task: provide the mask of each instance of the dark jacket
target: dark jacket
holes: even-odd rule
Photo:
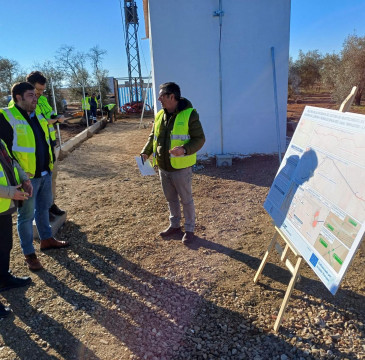
[[[95,97],[91,97],[90,100],[90,107],[94,109],[98,108],[97,107],[96,97],[95,99]]]
[[[163,120],[161,121],[160,134],[157,140],[157,163],[160,168],[166,171],[177,171],[171,165],[169,152],[170,148],[170,136],[177,114],[185,109],[192,108],[191,102],[185,98],[181,98],[174,113],[170,114],[164,110]],[[184,145],[187,155],[190,155],[195,153],[201,149],[205,142],[205,137],[202,126],[199,119],[199,115],[195,109],[191,113],[189,120],[189,131],[190,139],[188,143]],[[145,154],[149,156],[153,153],[153,148],[154,128],[153,128],[146,144],[141,153]]]

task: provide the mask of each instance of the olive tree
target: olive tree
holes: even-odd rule
[[[297,74],[300,80],[300,86],[306,89],[311,88],[315,85],[319,83],[321,79],[320,71],[322,63],[322,55],[316,50],[309,51],[305,53],[301,50],[299,50],[298,58],[295,63]]]
[[[341,52],[341,58],[340,65],[338,66],[333,95],[334,99],[339,103],[343,101],[350,92],[353,86],[357,86],[357,90],[354,101],[356,105],[360,105],[361,100],[363,96],[365,87],[365,37],[359,37],[355,35],[349,35],[344,42],[343,48]]]

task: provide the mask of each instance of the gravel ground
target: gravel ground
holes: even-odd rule
[[[280,332],[274,333],[272,329],[290,277],[275,254],[271,256],[259,284],[253,285],[253,278],[274,232],[271,221],[262,206],[278,167],[277,157],[257,156],[234,161],[231,168],[216,168],[213,162],[203,162],[195,169],[193,184],[197,216],[196,242],[187,248],[180,242],[181,235],[163,241],[157,234],[168,225],[166,204],[157,177],[141,177],[134,160],[147,139],[149,128],[138,130],[139,119],[125,119],[112,124],[85,142],[60,163],[57,204],[68,211],[67,221],[58,234],[58,239],[71,241],[70,248],[38,253],[45,270],[32,274],[33,284],[26,288],[1,293],[0,300],[12,307],[15,315],[0,321],[0,359],[162,359],[365,359],[365,289],[364,274],[365,256],[358,252],[336,296],[332,296],[307,265],[303,265],[302,276],[293,293]],[[12,269],[15,275],[25,275],[29,272],[24,265],[15,228],[14,247],[12,254]]]

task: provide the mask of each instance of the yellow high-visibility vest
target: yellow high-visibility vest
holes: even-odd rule
[[[90,97],[86,97],[84,99],[83,97],[81,104],[82,102],[82,110],[90,110]]]
[[[37,116],[41,113],[46,119],[47,120],[51,120],[53,116],[57,116],[57,114],[53,109],[48,102],[47,98],[43,95],[42,95],[38,98],[36,110],[36,114]],[[52,141],[56,141],[56,132],[55,128],[53,124],[48,123],[48,125],[50,136]]]
[[[15,106],[9,108],[5,108],[0,110],[13,129],[13,141],[12,152],[19,164],[25,172],[29,173],[31,178],[34,177],[36,169],[36,145],[33,131],[27,120],[23,116]],[[37,118],[45,135],[45,139],[48,145],[49,155],[49,169],[53,170],[53,158],[47,121],[40,113]]]
[[[11,199],[5,198],[0,198],[0,214],[9,210],[11,203]],[[0,186],[10,186],[10,185],[6,176],[5,171],[2,166],[0,161]],[[18,171],[17,168],[13,165],[13,170],[17,184],[17,185],[21,183],[20,182]],[[12,157],[4,141],[2,139],[1,142],[4,146],[10,158],[12,158]]]
[[[170,150],[177,146],[182,146],[190,141],[189,128],[189,121],[190,115],[194,109],[193,108],[189,108],[178,113],[175,119],[174,125],[170,135]],[[176,169],[181,169],[189,167],[196,163],[196,153],[189,155],[175,156],[170,153],[170,158],[171,166]],[[157,165],[157,158],[156,154],[157,148],[157,140],[160,133],[160,128],[164,114],[164,110],[160,110],[157,114],[154,125],[153,155],[153,165]]]

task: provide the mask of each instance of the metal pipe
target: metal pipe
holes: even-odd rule
[[[220,108],[220,125],[221,147],[221,154],[224,154],[224,150],[223,131],[223,102],[222,91],[223,93],[222,86],[222,57],[221,53],[222,33],[222,18],[224,14],[223,10],[222,9],[222,0],[219,0],[219,10],[214,12],[212,16],[219,16],[219,49],[218,53],[219,57],[219,86]]]
[[[147,92],[149,88],[150,81],[152,72],[150,70],[150,74],[149,76],[147,85],[146,89],[143,103],[143,107],[140,121],[139,128],[140,130],[142,122],[144,114],[146,101],[147,97]]]
[[[52,78],[50,78],[52,93],[54,106],[54,110],[57,115],[57,107],[56,102],[54,89],[53,82]],[[62,142],[61,135],[60,131],[59,124],[56,124],[59,140],[59,144],[61,148]]]
[[[276,127],[277,137],[278,147],[279,163],[281,164],[282,159],[281,158],[281,151],[280,136],[279,115],[278,110],[277,89],[276,75],[275,60],[275,56],[274,47],[271,47],[271,53],[272,65],[273,77],[274,97],[275,109],[276,123]]]

